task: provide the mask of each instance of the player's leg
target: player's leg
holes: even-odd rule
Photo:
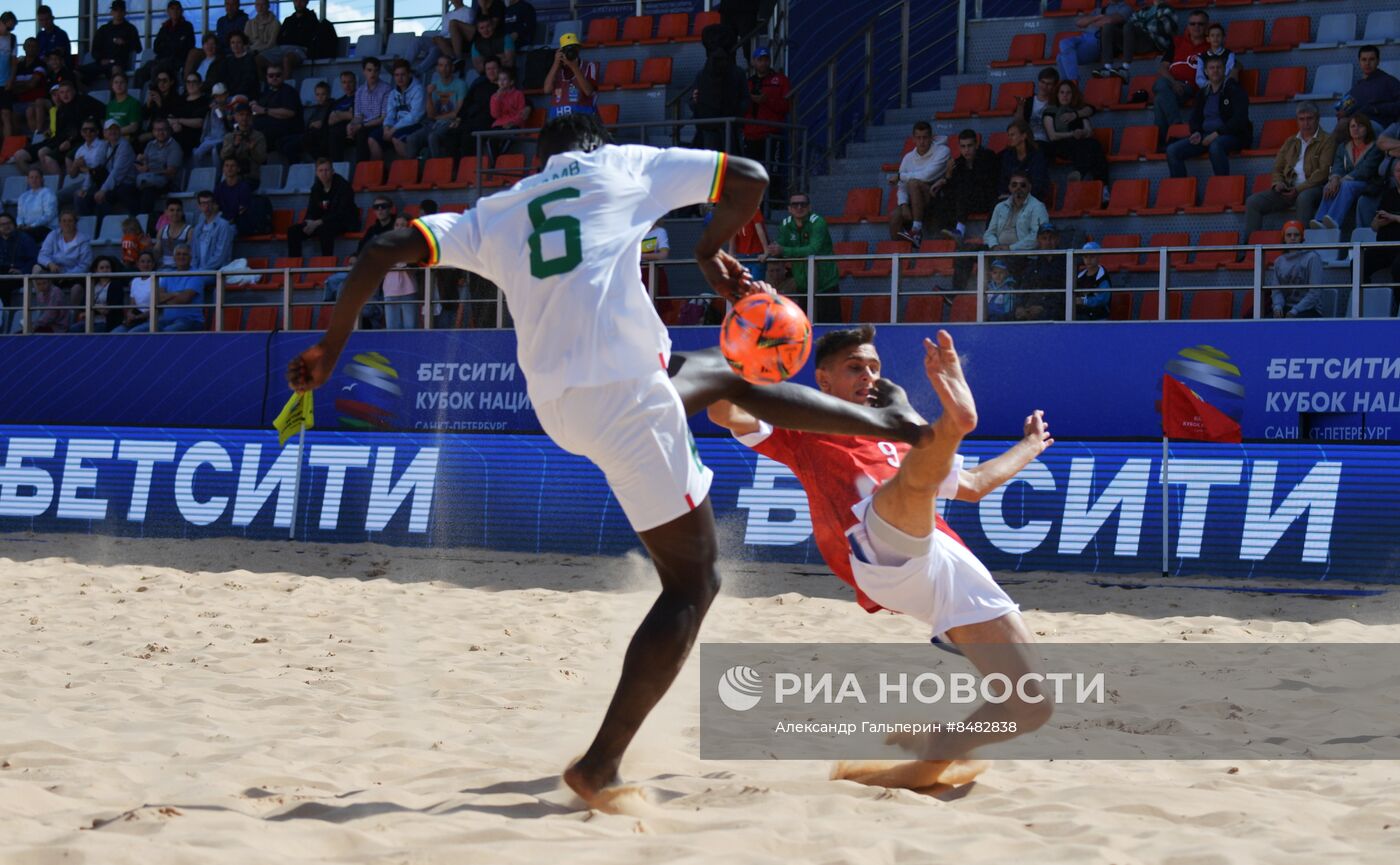
[[[832,397],[812,388],[785,382],[774,385],[752,385],[732,371],[717,348],[693,352],[673,352],[668,372],[689,416],[721,400],[729,400],[756,417],[778,427],[802,431],[877,437],[917,444],[927,439],[928,426],[908,402],[902,389],[887,380],[881,384],[882,408],[860,406]]]

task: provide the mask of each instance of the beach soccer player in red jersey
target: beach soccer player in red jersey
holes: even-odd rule
[[[976,501],[1011,478],[1053,443],[1040,410],[1026,419],[1023,438],[1003,455],[965,470],[957,447],[977,425],[976,406],[949,333],[939,330],[936,343],[925,339],[925,370],[943,408],[931,439],[916,447],[893,441],[776,429],[728,401],[712,404],[708,416],[747,446],[791,468],[807,493],[818,550],[836,575],[855,589],[857,600],[869,612],[887,609],[910,615],[931,626],[935,642],[952,643],[984,676],[1000,672],[1016,682],[1036,664],[1026,645],[1033,641],[1016,605],[936,511],[936,497]],[[961,783],[981,769],[969,764],[953,765],[974,748],[1033,730],[1049,720],[1049,704],[1021,698],[1038,696],[1028,684],[1027,691],[999,704],[984,703],[967,720],[973,722],[993,721],[998,733],[916,735],[894,740],[922,759],[904,763],[856,763],[839,765],[834,776],[881,786],[917,789],[940,783]],[[873,326],[828,332],[815,348],[816,379],[820,390],[854,404],[870,404],[881,380]]]

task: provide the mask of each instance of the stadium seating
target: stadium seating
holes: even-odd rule
[[[1140,298],[1138,320],[1158,320],[1159,302],[1158,292],[1145,292]],[[1167,320],[1180,320],[1183,306],[1183,295],[1179,292],[1170,292],[1167,298]]]
[[[1141,210],[1142,215],[1171,215],[1183,212],[1195,205],[1197,185],[1197,180],[1193,176],[1184,178],[1165,178],[1158,182],[1154,206]]]
[[[1195,320],[1228,319],[1232,318],[1233,295],[1230,291],[1215,290],[1213,291],[1199,291],[1194,293],[1191,299],[1190,312],[1190,319]]]
[[[1307,93],[1299,93],[1294,98],[1302,100],[1314,99],[1319,100],[1329,100],[1337,98],[1350,89],[1353,80],[1354,64],[1348,63],[1328,64],[1317,67],[1314,72],[1313,84]]]
[[[990,117],[1008,117],[1013,114],[1018,104],[1018,100],[1031,98],[1034,91],[1034,84],[1030,82],[1008,82],[1003,84],[998,88],[996,105],[993,110],[984,111],[981,116]]]
[[[1266,88],[1254,101],[1258,103],[1281,102],[1294,99],[1296,95],[1306,89],[1306,69],[1302,67],[1281,67],[1270,70]]]
[[[1227,25],[1225,47],[1234,52],[1242,54],[1253,51],[1264,45],[1265,21],[1261,19],[1234,20]]]
[[[838,259],[837,264],[838,275],[843,278],[849,276],[860,276],[866,271],[870,262],[864,258]],[[833,243],[833,254],[845,256],[865,256],[868,252],[868,247],[865,241],[841,241]]]
[[[1158,154],[1158,132],[1156,127],[1151,125],[1125,127],[1119,140],[1118,147],[1109,157],[1110,162],[1135,162],[1148,159]]]
[[[970,84],[959,86],[952,111],[939,112],[934,116],[938,119],[959,119],[977,116],[989,111],[991,102],[992,88],[990,84]]]
[[[1284,52],[1291,51],[1309,40],[1311,31],[1311,18],[1307,16],[1290,16],[1274,20],[1267,43],[1254,49],[1258,53]]]
[[[374,160],[367,160],[356,163],[352,184],[354,191],[359,192],[370,191],[382,184],[384,173],[384,165],[382,161]]]
[[[1005,60],[994,61],[989,65],[993,68],[1012,68],[1037,63],[1041,60],[1045,50],[1046,42],[1044,33],[1018,35],[1012,38],[1009,53]]]
[[[1187,214],[1205,214],[1229,212],[1243,212],[1245,197],[1245,176],[1213,176],[1208,179],[1200,206],[1184,208]]]
[[[416,160],[406,159],[399,159],[390,163],[387,176],[382,183],[372,183],[366,187],[371,192],[386,192],[404,188],[406,184],[413,184],[418,182],[419,170],[419,164]]]
[[[631,59],[615,59],[607,62],[598,89],[604,91],[619,89],[626,84],[631,84],[636,78],[636,61]]]
[[[1083,91],[1083,97],[1086,103],[1098,110],[1104,110],[1119,104],[1122,90],[1122,83],[1118,77],[1092,78],[1086,84]],[[1000,90],[1005,91],[1010,84],[1003,84]]]
[[[941,296],[930,294],[911,294],[906,297],[905,306],[901,321],[906,322],[933,323],[942,321],[944,313],[944,300]]]
[[[314,163],[299,163],[289,166],[286,179],[280,188],[268,190],[276,194],[308,194],[316,180]]]
[[[421,179],[405,184],[402,189],[414,191],[452,188],[453,180],[453,159],[449,157],[428,158],[424,161]]]
[[[1263,156],[1271,158],[1275,156],[1278,150],[1288,139],[1297,133],[1297,121],[1293,119],[1280,118],[1265,121],[1259,136],[1259,147],[1241,151],[1241,156]]]
[[[841,225],[880,220],[882,191],[877,188],[860,188],[848,191],[844,210],[840,215],[826,217],[829,224]]]
[[[1125,179],[1113,182],[1108,204],[1102,214],[1110,216],[1125,216],[1145,210],[1148,205],[1149,181],[1145,179]]]
[[[1178,270],[1184,272],[1209,271],[1235,264],[1237,253],[1232,250],[1209,251],[1209,247],[1227,246],[1239,244],[1239,234],[1235,231],[1212,231],[1200,233],[1196,243],[1198,250],[1191,261],[1177,266]]]
[[[1050,214],[1055,218],[1063,218],[1087,216],[1101,209],[1104,185],[1101,181],[1093,180],[1091,181],[1073,181],[1068,184],[1064,201],[1061,207]]]
[[[1357,17],[1355,13],[1331,13],[1320,16],[1316,37],[1313,41],[1306,41],[1299,45],[1300,49],[1308,50],[1336,48],[1350,41],[1356,37]]]
[[[1345,44],[1353,47],[1368,44],[1378,45],[1392,41],[1400,41],[1400,11],[1377,9],[1369,12],[1367,16],[1362,39],[1349,41]]]

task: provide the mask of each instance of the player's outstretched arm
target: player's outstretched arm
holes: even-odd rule
[[[721,400],[709,406],[707,410],[707,415],[712,422],[728,430],[735,435],[748,435],[758,431],[760,427],[760,421],[752,415],[727,400]]]
[[[298,392],[311,391],[321,386],[329,379],[365,304],[382,284],[386,274],[399,263],[425,261],[430,252],[421,234],[412,227],[382,233],[367,244],[349,273],[333,310],[329,326],[325,334],[317,344],[293,358],[288,367],[287,378],[292,389]]]
[[[957,500],[977,502],[1012,478],[1054,443],[1041,410],[1037,410],[1024,421],[1023,438],[1001,455],[960,472]]]
[[[740,285],[746,272],[734,257],[724,251],[727,244],[749,221],[761,204],[768,184],[767,170],[759,163],[740,157],[728,156],[721,194],[712,216],[695,249],[697,264],[709,285],[717,294],[732,302],[752,290],[752,284]]]

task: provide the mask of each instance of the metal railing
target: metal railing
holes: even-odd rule
[[[818,325],[850,320],[925,323],[932,321],[993,322],[1002,310],[1011,309],[1010,321],[1079,321],[1087,318],[1076,312],[1077,300],[1101,289],[1075,287],[1076,273],[1086,254],[1103,260],[1118,256],[1146,256],[1141,284],[1111,286],[1107,291],[1138,296],[1156,305],[1150,317],[1141,311],[1135,320],[1179,320],[1183,313],[1178,301],[1195,292],[1230,292],[1231,320],[1270,318],[1269,253],[1307,250],[1348,255],[1323,268],[1338,277],[1315,285],[1278,287],[1285,291],[1315,288],[1332,295],[1331,318],[1361,318],[1364,293],[1375,288],[1391,292],[1391,308],[1400,296],[1400,286],[1385,280],[1367,281],[1363,269],[1364,251],[1394,247],[1400,253],[1400,242],[1200,247],[1143,247],[1097,250],[972,250],[874,255],[827,255],[793,259],[744,259],[773,271],[774,266],[805,265],[805,278],[801,285],[789,280],[778,289],[804,304]],[[212,281],[212,298],[186,307],[206,310],[206,331],[223,331],[225,310],[275,309],[269,326],[243,327],[239,330],[322,330],[323,323],[313,311],[331,308],[336,298],[313,275],[346,272],[344,267],[291,267],[230,272],[180,272],[179,276],[202,276]],[[420,322],[415,329],[509,327],[510,319],[501,294],[485,283],[479,295],[443,289],[441,269],[405,268],[422,276],[422,290],[404,299],[373,298],[367,306],[374,318],[374,307],[415,305]],[[5,307],[0,316],[19,315],[18,333],[30,334],[36,315],[51,309],[83,314],[83,333],[95,333],[94,281],[108,277],[127,280],[141,274],[31,274],[8,278],[24,287],[18,308]],[[714,305],[716,296],[704,287],[691,258],[643,262],[649,294],[663,308],[676,308],[692,300]],[[1239,285],[1189,284],[1190,253],[1244,253],[1250,279]],[[1002,259],[1014,273],[1019,262],[1034,258],[1063,260],[1063,282],[1001,290],[989,280],[992,263]],[[81,284],[80,302],[41,306],[33,303],[32,284],[36,279]],[[826,292],[819,290],[820,264],[861,264],[842,287],[870,282],[871,290]],[[859,315],[823,316],[822,300],[862,303]],[[675,281],[700,286],[695,292],[658,293],[658,287],[676,269],[684,275]],[[158,321],[165,306],[154,301],[148,309],[150,320]],[[872,297],[883,314],[874,318],[863,305]],[[1014,311],[1039,305],[1043,311],[1018,318]],[[1232,314],[1238,294],[1245,294],[1239,318]],[[153,273],[156,282],[178,275],[170,270]],[[132,304],[107,304],[107,310],[137,309]],[[910,300],[922,311],[909,313]],[[238,282],[256,276],[254,285]]]

